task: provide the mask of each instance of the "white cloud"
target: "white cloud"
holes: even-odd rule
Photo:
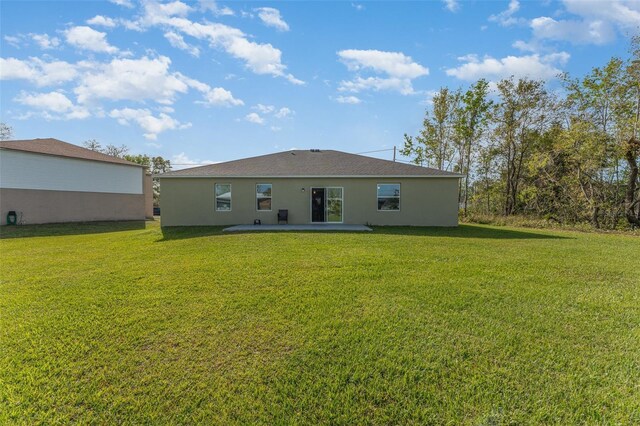
[[[45,109],[57,112],[63,112],[73,107],[73,103],[63,94],[59,92],[55,92],[34,94],[29,94],[23,91],[14,99],[18,102],[24,105],[27,105]]]
[[[106,33],[100,32],[86,26],[76,26],[64,31],[65,36],[68,43],[80,49],[106,53],[115,53],[119,50],[107,42],[106,37]]]
[[[275,28],[280,31],[289,31],[289,26],[282,18],[278,9],[273,8],[269,7],[264,7],[255,9],[256,12],[258,12],[258,16],[265,25],[271,27]]]
[[[354,8],[358,11],[362,11],[366,8],[365,7],[363,4],[357,3],[352,2],[351,5]]]
[[[286,107],[282,107],[284,108],[281,108],[273,115],[277,118],[285,118],[289,116],[294,114],[294,111]]]
[[[109,113],[109,117],[117,119],[120,124],[127,125],[131,122],[137,123],[145,132],[144,137],[149,140],[157,140],[157,135],[167,130],[182,129],[190,127],[191,123],[182,124],[177,120],[165,113],[161,113],[156,117],[147,109],[140,109],[124,108],[122,109],[114,109]]]
[[[187,44],[184,39],[181,35],[171,31],[164,34],[165,37],[173,47],[186,51],[190,54],[195,57],[199,57],[201,51],[197,47]]]
[[[173,156],[171,160],[172,168],[174,170],[179,170],[190,166],[207,165],[212,164],[219,163],[219,161],[206,160],[194,159],[189,158],[184,152],[182,152]]]
[[[568,19],[556,19],[547,16],[543,16],[532,19],[530,23],[535,38],[542,40],[545,39],[563,41],[567,41],[574,44],[590,44],[603,45],[614,41],[616,37],[616,32],[625,33],[629,31],[636,32],[640,21],[640,0],[611,0],[604,2],[577,0],[563,0],[567,12],[575,16]]]
[[[274,132],[278,132],[278,131],[282,130],[282,128],[278,126],[270,126],[270,130]]]
[[[428,75],[429,69],[415,62],[412,58],[400,52],[390,52],[375,50],[358,50],[350,49],[338,52],[339,57],[349,70],[354,72],[367,71],[386,74],[388,77],[370,77],[364,78],[358,75],[353,81],[341,81],[338,91],[359,92],[363,90],[394,90],[406,95],[415,93],[412,86],[412,80],[418,77]]]
[[[413,61],[411,57],[407,56],[400,52],[390,52],[375,50],[360,50],[350,49],[338,52],[338,55],[348,68],[349,70],[356,71],[364,69],[370,69],[377,72],[383,72],[393,77],[412,79],[429,74],[429,70],[421,65]]]
[[[4,80],[21,79],[26,80],[38,86],[45,86],[64,83],[73,80],[79,75],[75,65],[62,61],[56,61],[46,62],[38,58],[32,57],[27,60],[22,60],[14,58],[0,58],[0,80]]]
[[[60,44],[60,40],[56,37],[51,37],[47,34],[30,34],[32,39],[40,48],[45,49],[52,49],[58,47]]]
[[[27,118],[38,115],[48,119],[80,119],[92,116],[104,116],[103,103],[108,102],[130,101],[144,103],[151,101],[157,103],[160,114],[154,114],[148,109],[136,109],[130,108],[112,109],[109,115],[124,124],[137,123],[145,132],[144,136],[148,139],[155,140],[158,134],[168,129],[182,129],[190,126],[190,122],[184,125],[167,114],[174,112],[171,106],[178,95],[186,93],[193,89],[202,94],[202,100],[196,102],[208,106],[238,106],[245,105],[243,101],[234,97],[231,92],[221,87],[212,87],[207,84],[170,70],[171,60],[167,57],[161,56],[156,58],[124,59],[116,58],[107,62],[89,61],[81,61],[74,64],[61,61],[46,62],[38,58],[31,58],[23,60],[12,58],[0,58],[0,80],[17,79],[25,80],[37,86],[72,85],[71,89],[76,99],[75,103],[61,90],[45,93],[32,93],[22,92],[13,100],[33,110],[20,117]]]
[[[457,0],[443,0],[443,1],[445,4],[446,9],[447,9],[452,12],[455,12],[459,10],[460,8],[460,6]]]
[[[205,105],[218,106],[240,106],[245,104],[242,100],[234,98],[231,92],[223,88],[217,87],[204,91],[205,102],[197,102]]]
[[[262,125],[266,122],[265,121],[258,113],[253,112],[251,113],[250,113],[245,116],[245,120],[252,123]]]
[[[276,108],[272,105],[256,104],[258,105],[253,106],[252,109],[256,110],[264,114],[267,114],[273,112],[275,109]]]
[[[305,83],[285,71],[287,67],[281,61],[282,52],[270,44],[262,44],[251,41],[241,30],[219,23],[200,23],[191,21],[185,17],[193,10],[189,6],[179,1],[164,4],[160,4],[154,1],[146,1],[144,5],[144,13],[138,23],[141,27],[158,26],[170,27],[181,32],[186,35],[202,40],[207,40],[212,47],[222,49],[232,56],[243,61],[248,69],[257,74],[265,74],[284,78],[294,84],[303,84]]]
[[[17,36],[13,36],[5,35],[3,38],[7,43],[16,48],[20,48],[22,43],[22,38]]]
[[[139,32],[143,32],[145,29],[141,24],[140,22],[136,20],[131,20],[119,18],[118,23],[128,30],[131,30]]]
[[[96,16],[86,21],[86,23],[90,25],[101,26],[108,28],[112,28],[116,26],[116,21],[111,18],[100,15],[96,15]]]
[[[573,0],[564,0],[563,3],[569,12],[587,19],[596,20],[604,20],[624,28],[637,29],[640,22],[640,2],[636,0],[610,0],[605,3],[595,1]]]
[[[235,14],[233,10],[228,7],[224,6],[225,7],[220,7],[215,0],[199,0],[200,8],[203,11],[210,11],[215,17],[222,16],[232,16]]]
[[[337,89],[342,92],[350,92],[357,93],[368,90],[379,91],[396,91],[404,95],[416,94],[415,93],[410,79],[392,78],[369,77],[367,78],[357,77],[351,81],[342,81]]]
[[[275,106],[271,105],[258,104],[251,107],[251,109],[255,110],[264,115],[273,115],[274,118],[283,119],[289,117],[295,114],[294,111],[287,107],[276,108]],[[258,124],[262,124],[264,122],[264,118],[260,116],[256,113],[252,113],[253,115],[247,121],[258,122],[257,117],[259,117],[262,122]]]
[[[517,18],[513,16],[520,9],[520,5],[518,0],[510,0],[509,4],[507,9],[495,15],[491,15],[489,18],[489,21],[496,22],[505,27],[512,26],[516,24],[524,22],[523,18]]]
[[[359,104],[363,101],[362,100],[355,96],[339,96],[335,98],[336,102],[346,104]]]
[[[537,40],[533,40],[529,42],[526,42],[522,40],[516,40],[513,44],[512,42],[512,47],[524,52],[530,52],[535,53],[540,51],[541,47],[538,41]]]
[[[534,36],[539,39],[564,40],[569,41],[575,44],[595,44],[600,45],[609,43],[615,39],[615,31],[612,25],[605,21],[599,20],[590,21],[578,20],[558,20],[548,17],[539,17],[532,20],[530,25],[533,31]]]
[[[133,8],[134,6],[133,2],[130,0],[109,0],[110,2],[115,4],[121,6],[128,8]]]
[[[150,100],[163,105],[171,105],[179,94],[187,93],[192,88],[202,93],[203,101],[197,102],[208,106],[239,106],[245,104],[242,100],[235,98],[231,92],[221,87],[212,88],[207,84],[170,70],[171,60],[167,57],[161,56],[157,58],[143,57],[139,59],[113,59],[106,63],[83,61],[75,64],[59,61],[45,62],[37,58],[22,60],[11,58],[0,58],[0,80],[23,79],[39,86],[57,85],[73,81],[76,83],[73,91],[81,105],[97,105],[100,100],[144,102]]]
[[[189,86],[182,74],[168,71],[171,61],[168,57],[162,56],[153,59],[145,57],[138,59],[114,59],[107,63],[95,63],[87,64],[87,70],[82,74],[79,84],[74,90],[80,103],[92,102],[99,99],[144,101],[145,100],[152,100],[162,104],[171,104],[178,93],[187,93]]]
[[[469,55],[459,58],[464,63],[458,67],[447,69],[446,74],[462,80],[473,81],[480,78],[493,79],[498,79],[507,78],[511,76],[548,80],[556,77],[562,71],[555,66],[558,65],[565,65],[570,56],[566,51],[542,56],[537,54],[521,56],[509,56],[499,59],[487,56],[480,60],[476,55]]]
[[[13,100],[21,104],[32,107],[42,111],[45,118],[50,119],[82,119],[90,116],[89,112],[85,107],[74,105],[73,102],[62,93],[58,92],[40,93],[27,93],[23,91]]]

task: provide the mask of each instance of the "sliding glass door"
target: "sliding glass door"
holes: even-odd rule
[[[343,187],[328,187],[324,188],[320,187],[311,187],[311,221],[314,223],[343,223]]]

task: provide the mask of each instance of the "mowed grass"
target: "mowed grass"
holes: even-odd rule
[[[70,423],[133,424],[640,424],[640,239],[636,237],[465,225],[455,229],[376,228],[372,233],[263,233],[223,234],[219,228],[161,229],[157,223],[61,225],[3,228],[0,243],[0,424]]]

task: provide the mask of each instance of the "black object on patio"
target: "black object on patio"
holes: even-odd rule
[[[279,225],[281,221],[283,221],[288,224],[288,210],[279,210],[278,213],[278,223]]]

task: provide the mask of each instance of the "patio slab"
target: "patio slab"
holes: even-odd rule
[[[333,224],[312,224],[290,225],[270,225],[265,224],[261,225],[238,225],[225,228],[222,231],[231,232],[260,231],[344,231],[348,232],[369,231],[373,231],[370,227],[363,225]]]

